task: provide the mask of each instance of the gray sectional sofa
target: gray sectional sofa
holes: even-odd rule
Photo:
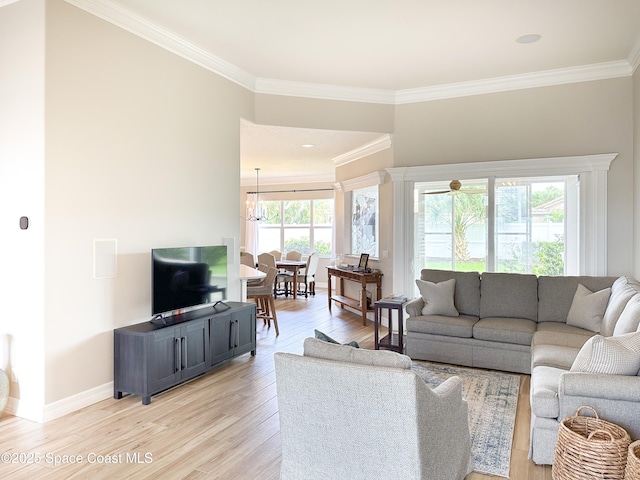
[[[462,272],[424,269],[418,282],[422,296],[407,304],[406,341],[406,354],[412,358],[475,367],[531,374],[531,458],[537,464],[552,464],[559,422],[583,405],[593,406],[602,418],[619,424],[627,430],[634,440],[640,437],[640,282],[626,277],[557,277],[520,274]]]

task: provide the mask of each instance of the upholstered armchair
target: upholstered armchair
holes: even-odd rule
[[[281,480],[341,479],[368,480],[395,478],[406,480],[462,480],[470,470],[470,439],[468,425],[467,403],[462,399],[462,384],[460,378],[452,377],[432,390],[411,369],[411,358],[394,352],[358,349],[348,346],[332,344],[308,337],[304,344],[304,356],[287,353],[275,353],[275,365],[282,447]]]

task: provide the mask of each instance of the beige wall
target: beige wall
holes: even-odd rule
[[[46,405],[113,381],[113,328],[150,319],[150,250],[154,247],[212,244],[223,244],[223,237],[240,237],[240,220],[236,199],[240,196],[239,175],[240,117],[252,118],[253,100],[251,93],[183,59],[72,6],[61,0],[47,1],[46,139],[46,359]],[[115,278],[93,279],[93,240],[106,238],[118,239],[118,272]],[[231,264],[229,297],[239,300],[238,262]]]
[[[632,78],[623,78],[484,95],[397,106],[394,135],[395,167],[408,166],[594,154],[615,152],[619,154],[612,164],[608,179],[608,274],[632,274],[633,232],[633,181]]]

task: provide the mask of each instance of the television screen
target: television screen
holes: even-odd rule
[[[226,300],[227,278],[227,246],[203,246],[196,247],[162,248],[152,250],[152,315],[160,314],[213,303]]]

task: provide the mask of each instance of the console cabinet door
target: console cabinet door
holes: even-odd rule
[[[231,312],[215,316],[209,319],[210,323],[210,327],[209,331],[210,335],[209,343],[210,351],[210,365],[215,365],[233,357],[233,352],[235,344],[234,337],[234,323]]]
[[[180,366],[180,379],[192,378],[205,372],[208,366],[209,342],[208,319],[193,321],[183,326],[179,327],[179,352],[181,365]]]
[[[256,320],[255,309],[251,308],[247,308],[234,314],[236,334],[236,343],[234,355],[240,355],[249,352],[254,356],[256,352]]]
[[[180,366],[180,362],[177,343],[178,339],[175,328],[167,328],[154,332],[148,338],[149,355],[147,361],[148,374],[147,381],[147,393],[150,395],[171,387],[176,384],[179,378]]]

